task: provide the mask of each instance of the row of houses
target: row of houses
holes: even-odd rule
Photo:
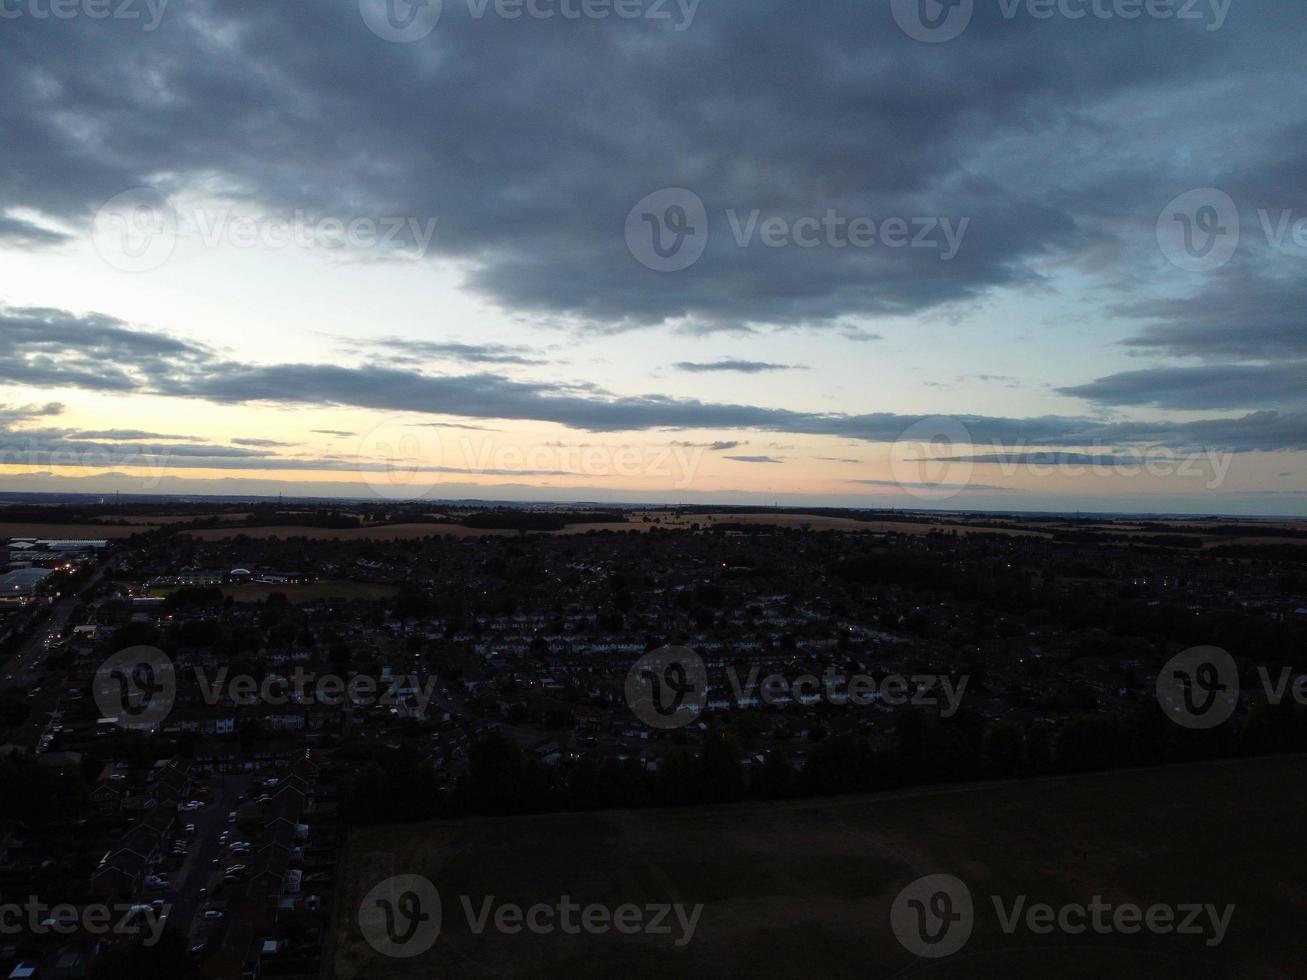
[[[133,801],[133,809],[139,809],[142,815],[130,826],[117,843],[104,857],[90,879],[92,893],[103,898],[138,898],[143,894],[145,878],[164,860],[166,843],[173,837],[177,818],[176,804],[185,797],[190,784],[190,763],[172,761],[160,768],[150,782],[148,789]],[[115,803],[124,810],[128,809],[115,780],[98,781],[92,792],[92,804],[103,811]]]

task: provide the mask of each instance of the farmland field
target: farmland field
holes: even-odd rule
[[[655,512],[650,517],[660,517],[662,526],[669,528],[685,528],[695,523],[705,526],[722,523],[729,524],[768,525],[791,528],[806,527],[816,531],[833,530],[851,531],[892,532],[911,535],[923,535],[938,531],[965,534],[975,533],[1051,537],[1051,533],[1036,529],[1021,527],[998,527],[958,520],[942,520],[938,523],[888,520],[868,521],[828,514],[802,514],[778,512],[733,513],[727,512],[704,514],[687,513],[674,516]],[[634,518],[639,520],[641,514],[637,513]]]
[[[180,532],[202,540],[220,540],[242,535],[255,539],[302,537],[311,540],[338,540],[347,541],[371,539],[381,541],[406,540],[438,536],[473,538],[485,536],[517,536],[519,530],[503,528],[477,528],[451,524],[406,523],[353,528],[324,528],[300,526],[281,526],[214,528]],[[568,525],[564,530],[544,532],[533,531],[527,533],[580,534],[589,531],[648,531],[650,526],[636,523],[582,523]]]
[[[364,829],[352,833],[338,912],[332,975],[343,980],[460,977],[882,977],[1237,978],[1302,976],[1307,956],[1307,848],[1300,835],[1307,757],[1295,756],[786,803],[483,819]],[[1199,935],[1005,933],[992,900],[999,895],[1006,910],[1023,894],[1030,903],[1154,903],[1235,905],[1223,942],[1211,947]],[[693,940],[678,948],[672,935],[472,932],[461,897],[478,910],[491,894],[497,902],[558,904],[561,895],[585,904],[703,903]],[[409,960],[382,956],[365,943],[356,921],[360,899],[382,876],[417,873],[435,882],[441,897],[441,930],[432,949]],[[952,874],[969,886],[975,907],[975,928],[963,949],[942,960],[919,959],[901,946],[889,927],[890,906],[899,890],[922,875]]]
[[[806,527],[816,531],[835,530],[855,532],[896,533],[916,535],[939,532],[978,533],[1049,537],[1051,533],[1039,530],[985,527],[962,522],[937,524],[888,521],[864,521],[825,515],[777,514],[739,514],[683,515],[678,518],[659,513],[660,524],[643,523],[642,512],[634,512],[632,521],[625,523],[602,522],[569,524],[562,530],[530,533],[546,533],[558,535],[583,534],[592,531],[647,532],[655,528],[684,530],[696,523],[708,528],[715,523],[765,525],[793,528]],[[241,535],[256,539],[302,537],[311,540],[402,540],[443,535],[465,537],[518,535],[518,530],[476,528],[454,525],[408,523],[343,529],[290,526],[212,528],[181,532],[203,540],[219,540]]]
[[[203,540],[220,540],[243,536],[253,539],[289,538],[304,538],[310,540],[331,540],[352,541],[369,539],[383,541],[406,540],[445,535],[461,537],[479,537],[485,535],[513,536],[519,532],[507,529],[478,529],[455,525],[409,523],[352,528],[327,528],[303,526],[278,526],[215,528],[178,532]]]

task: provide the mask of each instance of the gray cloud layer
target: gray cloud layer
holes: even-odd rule
[[[690,29],[678,31],[672,21],[473,18],[465,4],[446,3],[438,29],[418,44],[388,44],[366,30],[356,3],[247,4],[193,0],[170,6],[157,31],[92,18],[6,20],[0,119],[7,149],[0,163],[0,236],[29,245],[57,245],[65,236],[4,212],[26,207],[82,229],[101,201],[147,183],[168,193],[223,186],[244,201],[282,213],[439,218],[433,255],[469,263],[471,287],[515,310],[569,317],[607,330],[677,319],[698,330],[749,324],[834,324],[851,315],[910,313],[1041,280],[1040,264],[1051,255],[1107,254],[1149,227],[1163,204],[1182,189],[1222,181],[1236,192],[1251,173],[1261,188],[1302,191],[1296,112],[1274,112],[1296,80],[1276,65],[1295,65],[1307,15],[1300,4],[1244,0],[1218,33],[1179,20],[1005,19],[996,4],[978,4],[972,28],[950,45],[922,45],[897,30],[887,3],[727,0],[702,4]],[[950,262],[925,248],[739,248],[728,231],[727,210],[764,215],[971,219],[963,247]],[[621,229],[629,209],[647,193],[670,185],[691,188],[705,200],[712,231],[706,255],[671,287],[626,253]],[[1251,111],[1238,117],[1258,138],[1229,141],[1222,114],[1192,93],[1219,77]],[[1118,106],[1142,102],[1159,112],[1121,112]],[[1165,147],[1165,167],[1150,155],[1149,146]]]
[[[712,362],[679,362],[674,366],[679,370],[694,373],[731,372],[754,374],[766,372],[802,369],[801,366],[739,359],[724,359]]]
[[[620,396],[591,386],[567,387],[488,374],[436,375],[397,367],[306,364],[252,364],[224,360],[202,348],[158,333],[131,329],[110,317],[79,317],[41,309],[39,322],[50,330],[39,342],[41,364],[36,366],[16,348],[14,358],[0,361],[0,381],[37,387],[78,387],[102,390],[97,378],[86,379],[83,363],[92,348],[114,374],[116,359],[142,357],[130,370],[116,370],[123,390],[235,404],[253,402],[333,406],[444,415],[468,418],[549,422],[594,432],[666,429],[749,429],[792,434],[831,435],[871,442],[892,442],[905,437],[930,439],[935,423],[924,417],[892,413],[834,414],[670,398],[662,395]],[[995,445],[1116,446],[1150,443],[1181,449],[1217,447],[1239,451],[1307,448],[1307,414],[1262,411],[1235,418],[1185,422],[1104,422],[1093,418],[1049,416],[1022,419],[959,414],[939,426],[942,435],[962,425],[974,443]],[[33,310],[0,308],[0,337],[12,322],[21,330],[33,321]],[[231,446],[218,455],[266,455],[266,450]],[[196,454],[197,446],[169,446],[178,458]],[[58,406],[50,405],[33,411],[56,413]],[[68,432],[48,433],[67,439]]]

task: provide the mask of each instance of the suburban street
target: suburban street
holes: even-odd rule
[[[93,573],[76,593],[61,596],[50,605],[48,618],[18,650],[3,667],[4,673],[0,680],[0,688],[21,687],[29,692],[30,713],[12,741],[36,752],[42,736],[50,726],[52,714],[59,709],[62,693],[58,684],[44,684],[40,690],[32,693],[34,688],[46,678],[46,660],[52,643],[58,640],[78,602],[78,593],[96,586],[113,565],[112,559],[98,564]]]
[[[235,835],[235,827],[227,825],[227,813],[239,809],[238,798],[249,791],[253,776],[238,775],[215,775],[210,782],[211,794],[208,804],[198,811],[177,813],[178,826],[193,823],[197,826],[189,852],[182,866],[172,876],[169,889],[159,894],[171,905],[170,921],[189,935],[192,943],[198,942],[206,931],[197,915],[213,897],[223,869],[230,863],[224,850],[218,843],[219,834],[230,828]],[[208,888],[208,896],[202,899],[198,895],[200,888]],[[215,857],[219,857],[219,865],[215,870],[209,867]]]

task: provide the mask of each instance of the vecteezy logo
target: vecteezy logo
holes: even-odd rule
[[[626,699],[634,714],[643,722],[653,728],[666,729],[680,728],[696,720],[702,712],[707,685],[706,668],[700,656],[687,647],[664,646],[642,656],[628,671],[625,686]]]
[[[176,678],[172,661],[163,651],[151,646],[133,646],[110,656],[97,670],[94,679],[94,698],[102,717],[112,719],[119,727],[137,731],[154,730],[170,713],[176,699]]]
[[[962,447],[971,447],[971,436],[966,427],[956,418],[937,416],[919,420],[904,431],[891,447],[890,468],[895,483],[914,497],[926,500],[942,500],[952,498],[967,489],[974,465]]]
[[[974,0],[892,0],[892,12],[895,20],[904,33],[916,40],[928,43],[938,43],[952,40],[964,32],[970,23],[974,13]]]
[[[440,481],[442,474],[443,443],[436,428],[397,417],[385,420],[366,434],[360,441],[356,457],[359,474],[378,495],[389,500],[420,499],[432,493]]]
[[[139,187],[117,194],[98,209],[93,222],[92,239],[95,248],[106,263],[120,271],[143,272],[159,268],[171,257],[176,245],[178,223],[176,213],[165,196],[152,187]]]
[[[950,874],[936,874],[922,877],[911,883],[898,894],[891,908],[891,927],[900,944],[915,955],[927,958],[941,958],[957,952],[968,940],[975,924],[971,894],[965,883]]]
[[[1157,237],[1162,252],[1171,263],[1186,271],[1207,272],[1222,267],[1232,259],[1239,246],[1241,233],[1238,209],[1232,197],[1217,188],[1199,188],[1185,193],[1174,199],[1164,210],[1158,220]]]
[[[369,891],[360,905],[358,919],[361,931],[371,947],[383,955],[399,958],[407,958],[426,952],[437,940],[441,927],[441,904],[438,891],[430,880],[421,875],[397,875],[386,879]]]
[[[1240,688],[1237,666],[1228,652],[1212,645],[1187,649],[1170,659],[1158,675],[1156,687],[1159,702],[1165,714],[1181,726],[1192,729],[1209,729],[1220,725],[1230,718],[1238,704]]]
[[[437,25],[442,12],[443,0],[359,0],[359,8],[364,21],[372,32],[384,40],[399,43],[410,43],[418,41],[430,35]]]
[[[708,242],[708,215],[702,199],[692,191],[682,188],[666,188],[648,195],[635,205],[628,214],[625,226],[625,238],[628,249],[636,260],[649,269],[660,272],[681,271],[693,265],[702,257]]]

